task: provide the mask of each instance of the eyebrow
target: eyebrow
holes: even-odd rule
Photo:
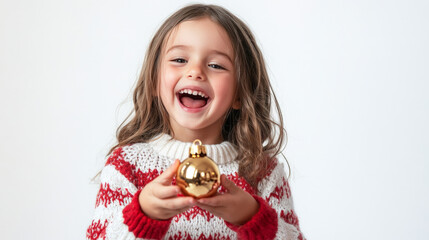
[[[173,45],[173,46],[168,49],[167,49],[166,53],[167,53],[175,49],[186,49],[190,48],[189,46],[185,45]],[[233,62],[229,55],[221,51],[215,50],[210,51],[216,54],[221,55],[225,57],[232,63],[233,63]]]

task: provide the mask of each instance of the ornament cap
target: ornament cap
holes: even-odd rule
[[[204,145],[203,146],[201,140],[197,139],[193,141],[192,145],[189,149],[189,157],[194,157],[192,158],[198,157],[202,157],[206,156],[206,149]]]

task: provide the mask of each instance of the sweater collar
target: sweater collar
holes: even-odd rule
[[[162,134],[152,139],[149,143],[155,151],[162,155],[173,158],[177,158],[181,161],[189,157],[189,149],[193,143],[189,142],[182,142],[178,140],[174,139],[168,134]],[[219,165],[226,164],[234,161],[237,155],[237,152],[235,148],[230,142],[225,141],[219,144],[205,145],[207,152],[207,156],[214,160],[215,163]]]

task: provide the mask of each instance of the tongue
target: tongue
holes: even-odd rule
[[[206,103],[206,100],[198,99],[194,99],[190,97],[182,97],[181,100],[183,105],[189,108],[199,108],[203,107]]]

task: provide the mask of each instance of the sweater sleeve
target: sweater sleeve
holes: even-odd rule
[[[284,169],[284,165],[276,161],[268,175],[258,183],[259,196],[253,195],[259,206],[259,211],[246,224],[239,226],[233,225],[226,222],[227,226],[237,233],[239,239],[262,239],[303,240],[305,239],[299,228],[299,222],[294,210],[292,197],[290,189]]]
[[[141,239],[161,239],[166,233],[169,227],[171,220],[160,221],[151,219],[144,214],[140,207],[138,197],[142,187],[138,188],[137,185],[141,185],[136,175],[142,173],[137,171],[132,159],[125,154],[122,148],[117,148],[109,156],[100,176],[101,185],[97,195],[95,213],[91,223],[87,230],[86,236],[88,240],[105,239],[124,239],[133,240],[137,238]]]

